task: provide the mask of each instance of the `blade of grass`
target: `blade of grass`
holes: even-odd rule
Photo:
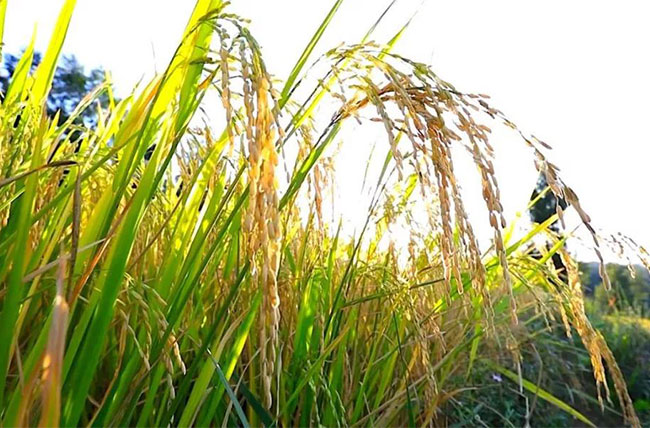
[[[279,104],[282,108],[289,99],[292,90],[295,82],[302,69],[336,13],[344,0],[336,0],[329,12],[314,34],[297,61],[289,75],[281,92]]]

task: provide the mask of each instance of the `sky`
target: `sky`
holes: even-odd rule
[[[648,185],[650,181],[650,138],[646,129],[650,121],[650,58],[648,54],[650,3],[640,0],[595,1],[577,0],[522,1],[518,0],[398,0],[375,34],[376,41],[385,42],[416,12],[410,27],[395,49],[400,54],[431,65],[436,73],[463,91],[490,94],[494,105],[504,112],[522,129],[535,135],[555,148],[548,155],[561,170],[561,176],[577,193],[596,227],[610,233],[623,232],[650,248]],[[164,68],[176,46],[195,2],[191,0],[78,0],[63,52],[76,54],[83,64],[110,69],[118,91],[127,91],[140,79]],[[251,20],[251,31],[261,43],[268,69],[278,78],[284,79],[334,1],[330,0],[233,0],[231,9]],[[496,167],[508,218],[524,208],[537,178],[524,145],[496,134],[497,158]],[[29,42],[35,23],[37,27],[37,48],[44,50],[63,0],[9,0],[4,40],[6,51],[17,52]],[[386,0],[345,0],[316,51],[320,54],[342,42],[357,43],[390,1]],[[360,171],[355,156],[342,159],[342,170]],[[467,200],[477,200],[468,185]]]

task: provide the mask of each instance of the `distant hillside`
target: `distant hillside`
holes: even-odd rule
[[[581,280],[583,285],[585,294],[592,297],[604,306],[615,304],[620,309],[631,306],[638,311],[646,315],[650,315],[650,274],[642,265],[634,265],[634,276],[633,278],[627,266],[613,263],[606,266],[607,272],[612,283],[613,291],[607,294],[600,286],[602,282],[598,272],[598,263],[594,262],[588,263],[580,263]]]

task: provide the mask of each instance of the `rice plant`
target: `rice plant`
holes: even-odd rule
[[[639,425],[625,382],[605,341],[586,318],[577,269],[560,241],[533,258],[531,244],[562,212],[516,239],[504,217],[494,168],[489,126],[507,126],[519,133],[553,192],[570,203],[594,237],[596,254],[599,241],[574,192],[560,178],[556,167],[545,158],[545,144],[521,131],[483,95],[464,93],[436,75],[428,66],[400,56],[394,48],[404,29],[384,43],[373,42],[374,25],[359,43],[336,47],[317,59],[311,54],[342,0],[337,0],[284,82],[272,75],[246,21],[231,13],[222,0],[198,0],[183,37],[166,70],[119,101],[113,96],[110,78],[85,97],[65,124],[45,116],[45,101],[76,1],[66,0],[44,58],[33,75],[29,73],[35,46],[26,49],[0,107],[0,418],[4,426],[26,425],[173,426],[444,425],[459,422],[451,410],[486,368],[510,380],[517,391],[555,406],[588,426],[591,420],[522,371],[538,332],[559,324],[580,338],[590,359],[599,402],[604,410],[613,383],[618,408],[627,424]],[[379,163],[368,160],[368,186],[372,189],[365,222],[353,237],[343,233],[326,205],[336,166],[336,147],[348,144],[350,122],[384,130],[385,144],[378,147]],[[454,162],[463,153],[474,162],[489,215],[483,224],[469,223]],[[397,224],[410,228],[410,240],[403,248],[392,242],[387,230]],[[559,252],[568,266],[569,284],[561,283],[549,260]],[[492,230],[493,246],[481,252],[474,229],[478,227]],[[98,120],[93,127],[80,126],[74,119],[88,109],[96,109]],[[107,94],[107,108],[96,101]]]

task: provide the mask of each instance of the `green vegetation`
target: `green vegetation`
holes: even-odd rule
[[[503,217],[486,123],[518,129],[482,95],[464,94],[435,75],[430,68],[397,55],[393,49],[404,28],[383,45],[370,42],[374,26],[360,43],[336,48],[317,60],[311,54],[342,1],[337,0],[283,84],[270,77],[255,37],[221,0],[198,0],[182,40],[166,71],[117,101],[108,79],[86,95],[64,121],[47,115],[48,98],[75,1],[66,0],[48,49],[32,74],[33,41],[17,64],[0,107],[0,425],[195,426],[419,425],[596,424],[600,419],[640,426],[634,406],[643,411],[644,401],[633,402],[613,353],[586,316],[578,268],[550,227],[558,218],[556,213],[519,239]],[[365,184],[371,195],[365,223],[353,238],[342,233],[326,204],[336,145],[344,144],[349,123],[384,129],[387,143],[378,147],[379,168],[368,158]],[[456,147],[466,150],[476,166],[489,216],[484,226],[468,222],[453,165]],[[544,143],[521,132],[552,192],[574,208],[591,231],[590,221],[574,192],[559,179],[556,168],[544,158]],[[390,227],[410,224],[410,242],[402,250],[389,237]],[[481,254],[473,228],[488,227],[494,234],[494,247]],[[552,260],[560,256],[567,276],[560,280]],[[537,236],[547,236],[552,245],[531,246]],[[0,2],[0,36],[6,3]],[[81,119],[93,111],[92,127]]]
[[[603,317],[594,317],[594,323],[602,332],[606,338],[619,365],[625,376],[630,394],[633,400],[634,406],[641,420],[643,426],[647,426],[650,422],[650,320],[636,316],[612,315]]]
[[[598,274],[598,268],[595,263],[583,263],[581,267],[582,281],[587,293],[592,295],[594,304],[593,311],[602,314],[617,314],[621,312],[628,313],[644,318],[650,317],[650,275],[645,267],[638,265],[632,265],[628,266],[616,264],[607,264],[606,269],[608,275],[615,287],[610,293],[603,287]]]

